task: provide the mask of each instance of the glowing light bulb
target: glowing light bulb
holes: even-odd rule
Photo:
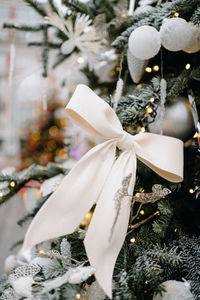
[[[189,70],[191,66],[188,62],[188,64],[186,64],[185,69],[188,70]]]
[[[153,67],[153,71],[158,72],[159,70],[159,66],[158,65],[154,65]]]
[[[195,193],[194,192],[194,191],[191,187],[189,190],[190,195],[191,194]]]
[[[145,71],[149,73],[152,72],[152,68],[151,67],[147,67],[146,66]]]
[[[146,214],[145,213],[144,210],[141,210],[140,213],[142,215]]]
[[[153,110],[152,108],[148,106],[146,109],[146,111],[149,115],[150,114],[154,111]]]
[[[145,131],[145,127],[141,127],[140,132],[140,133],[144,133]]]
[[[83,64],[85,62],[84,58],[80,56],[81,57],[78,57],[77,61],[79,64]]]
[[[155,100],[155,98],[153,96],[151,99],[150,97],[150,101],[152,104]]]
[[[133,243],[137,240],[133,237],[133,238],[130,239],[130,242]]]
[[[76,299],[81,299],[81,296],[78,292],[76,295]]]
[[[176,12],[172,15],[175,17],[179,17],[179,13],[177,12]]]
[[[15,186],[15,182],[13,181],[11,181],[10,184],[11,187],[14,187]]]

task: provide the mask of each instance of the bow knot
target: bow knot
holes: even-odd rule
[[[135,146],[134,143],[134,137],[132,135],[125,131],[124,130],[122,136],[118,139],[117,144],[117,146],[120,150],[125,151],[134,151]]]
[[[89,131],[107,140],[103,143],[96,146],[86,153],[63,180],[58,189],[49,197],[32,222],[25,237],[24,247],[29,247],[46,240],[73,233],[96,201],[97,204],[92,219],[87,231],[84,243],[90,264],[96,269],[95,276],[98,282],[108,296],[112,298],[112,277],[116,260],[125,239],[130,215],[130,201],[127,201],[127,195],[132,195],[135,182],[137,162],[136,157],[162,177],[173,182],[181,182],[183,177],[183,142],[177,139],[150,133],[143,133],[133,136],[124,131],[117,116],[110,106],[86,86],[79,84],[66,108],[69,116],[77,123]],[[123,150],[119,157],[115,159],[116,146]]]

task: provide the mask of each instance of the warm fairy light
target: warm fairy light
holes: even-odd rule
[[[11,181],[10,184],[11,187],[15,187],[15,182],[13,181]]]
[[[56,151],[56,155],[59,157],[64,157],[67,153],[68,152],[64,149],[57,149]]]
[[[38,249],[37,253],[38,251],[38,254],[44,254],[45,253],[44,249]]]
[[[123,13],[122,15],[121,13],[121,17],[125,18],[129,17],[127,15]]]
[[[145,111],[146,109],[146,113],[150,114],[154,111],[153,110],[149,105],[148,107],[146,107]]]
[[[82,226],[88,226],[91,220],[93,214],[91,211],[87,213],[84,218],[82,222],[81,223]]]
[[[149,73],[152,72],[152,68],[151,67],[147,67],[146,66],[145,71]]]
[[[158,215],[159,216],[160,215],[160,211],[156,211],[154,214],[154,215]]]
[[[177,228],[175,228],[174,230],[175,234],[177,232]]]
[[[194,191],[191,187],[189,190],[190,195],[191,194],[195,193],[194,192]]]
[[[40,133],[38,132],[33,132],[31,135],[32,140],[37,141],[40,139]]]
[[[133,238],[130,239],[130,242],[133,243],[137,240],[133,237]]]
[[[77,62],[80,64],[83,64],[85,61],[83,57],[81,56],[77,58]]]
[[[146,279],[145,284],[148,284],[150,282],[147,280]]]
[[[75,297],[77,299],[81,299],[81,294],[77,293]]]
[[[140,213],[142,215],[146,214],[145,213],[144,210],[141,210]]]
[[[155,71],[155,72],[159,71],[159,66],[158,65],[154,65],[153,67],[153,71]]]
[[[135,197],[139,198],[140,197],[140,193],[138,191],[135,195]]]
[[[58,130],[57,126],[51,126],[49,130],[49,134],[52,136],[56,136],[58,134]]]
[[[188,64],[186,64],[185,69],[188,70],[189,70],[191,66],[188,62]]]
[[[149,101],[152,103],[156,100],[155,99],[154,97],[151,97]]]
[[[137,87],[137,88],[141,88],[142,86],[142,84],[138,84]]]
[[[179,17],[179,12],[176,12],[172,15],[175,17]]]
[[[144,133],[145,131],[145,127],[141,127],[140,132],[140,133]]]
[[[0,198],[4,197],[3,196],[3,193],[1,191],[0,193]]]
[[[140,192],[144,192],[144,188],[142,187],[140,187],[139,190]]]
[[[120,67],[116,67],[116,71],[119,72],[121,70]]]

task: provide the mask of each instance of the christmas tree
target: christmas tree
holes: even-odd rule
[[[79,84],[67,106],[67,112],[74,121],[89,131],[107,140],[89,151],[71,171],[55,164],[49,164],[45,167],[33,165],[23,172],[0,175],[1,187],[1,203],[5,202],[22,189],[32,179],[41,182],[41,198],[34,210],[19,221],[20,226],[35,216],[24,239],[15,243],[14,247],[21,247],[16,255],[9,255],[5,262],[6,275],[2,276],[0,280],[1,299],[110,299],[159,300],[200,299],[200,240],[199,167],[200,125],[198,115],[200,100],[199,82],[200,78],[200,5],[198,0],[139,0],[91,0],[87,1],[69,0],[40,2],[33,0],[23,0],[41,16],[41,23],[33,25],[4,23],[4,28],[43,33],[43,40],[29,42],[28,46],[41,48],[43,67],[43,76],[47,77],[50,70],[49,66],[67,65],[71,58],[75,61],[76,69],[87,78],[89,88]],[[183,159],[182,154],[184,144],[184,179],[182,172]],[[53,62],[49,54],[51,50],[55,53]],[[67,75],[73,77],[74,69]],[[62,85],[69,83],[66,77]]]

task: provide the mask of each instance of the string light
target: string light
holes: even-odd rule
[[[146,279],[145,284],[148,284],[150,282],[147,280]]]
[[[38,132],[33,132],[31,135],[32,140],[37,141],[40,139],[40,133]]]
[[[40,254],[44,254],[45,253],[44,249],[38,249],[38,251],[36,251]]]
[[[83,64],[85,61],[83,57],[81,56],[77,58],[77,62],[80,64]]]
[[[129,17],[125,14],[121,14],[121,17],[126,18],[127,18]]]
[[[10,182],[10,187],[15,187],[15,182],[13,181]]]
[[[144,210],[141,210],[140,213],[142,215],[146,214],[145,213]]]
[[[144,133],[145,131],[145,127],[141,127],[140,132],[140,133]]]
[[[147,67],[146,66],[145,71],[149,73],[152,72],[152,68],[151,67]]]
[[[135,197],[139,198],[140,197],[140,193],[138,191],[135,195]]]
[[[147,106],[145,110],[146,110],[146,113],[151,114],[153,111],[152,107],[148,106]]]
[[[52,136],[56,136],[58,134],[58,130],[57,126],[51,126],[49,130],[49,134]]]
[[[190,195],[191,194],[195,193],[194,192],[194,191],[191,187],[189,190]]]
[[[191,66],[188,62],[188,64],[186,64],[185,69],[188,70],[189,70]]]
[[[140,187],[139,190],[140,192],[144,192],[144,188],[142,187]]]
[[[3,196],[3,192],[0,192],[0,198],[4,197]]]
[[[136,239],[134,237],[130,239],[131,244],[132,243],[135,243]]]
[[[179,17],[179,12],[176,12],[172,15],[175,17]]]
[[[158,65],[154,65],[153,67],[153,71],[158,72],[159,70],[159,66]]]
[[[151,96],[150,101],[152,104],[155,100],[155,98],[153,97],[152,98]]]
[[[81,299],[81,294],[77,293],[75,297],[77,299]]]
[[[142,86],[142,84],[138,84],[137,87],[137,88],[141,88]]]
[[[174,230],[175,234],[177,232],[177,228],[175,228]]]

